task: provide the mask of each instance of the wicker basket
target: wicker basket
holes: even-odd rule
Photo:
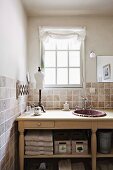
[[[67,140],[64,140],[60,141],[55,141],[54,145],[55,143],[54,149],[54,153],[57,154],[70,154],[71,152],[71,141]]]
[[[70,154],[71,152],[71,142],[70,137],[68,133],[63,131],[62,131],[55,133],[54,140],[54,154]]]
[[[72,154],[88,154],[88,141],[86,140],[72,140]]]
[[[106,154],[111,152],[112,142],[112,130],[100,130],[98,133],[97,137],[98,139],[98,152],[103,153],[105,154],[106,152]]]

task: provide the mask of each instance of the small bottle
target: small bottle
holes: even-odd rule
[[[34,110],[34,115],[37,116],[41,114],[41,107],[37,106],[39,107],[35,107]]]
[[[68,105],[67,100],[64,105],[64,110],[67,110],[68,112],[69,108],[69,103]]]
[[[28,105],[26,108],[26,111],[29,112],[31,111],[31,106]]]

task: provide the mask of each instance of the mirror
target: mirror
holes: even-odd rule
[[[97,82],[113,82],[113,56],[97,56]]]

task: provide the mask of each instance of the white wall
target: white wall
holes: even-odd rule
[[[97,78],[98,82],[113,82],[113,56],[98,56],[97,61],[97,77],[98,79]],[[110,67],[109,72],[110,70],[109,74],[110,72],[110,77],[106,79],[104,77],[104,72],[105,74],[104,69],[105,71],[105,66],[108,66],[106,65],[110,65]]]
[[[3,75],[8,77],[15,78],[21,80],[25,80],[26,73],[27,67],[27,18],[20,0],[4,0],[0,1],[0,75]]]
[[[81,17],[77,16],[79,17],[30,17],[28,23],[28,48],[29,66],[29,70],[33,81],[33,74],[34,70],[39,63],[39,46],[38,27],[41,26],[86,26],[87,33],[86,40],[86,50],[85,54],[86,60],[86,81],[88,82],[90,81],[95,82],[96,80],[96,59],[90,59],[89,56],[90,51],[92,51],[92,50],[98,55],[113,55],[113,17]]]

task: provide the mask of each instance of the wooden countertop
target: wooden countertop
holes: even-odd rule
[[[72,110],[68,111],[56,110],[46,110],[46,111],[44,114],[43,112],[38,116],[34,116],[34,114],[31,110],[31,114],[30,112],[26,112],[18,117],[17,118],[16,120],[18,121],[22,120],[20,121],[25,120],[23,121],[28,120],[72,120],[77,121],[75,120],[80,121],[84,121],[88,120],[86,121],[104,120],[102,121],[109,120],[113,120],[113,109],[107,109],[103,110],[100,110],[106,112],[107,114],[106,116],[102,117],[85,117],[75,116],[72,112],[74,111]]]

